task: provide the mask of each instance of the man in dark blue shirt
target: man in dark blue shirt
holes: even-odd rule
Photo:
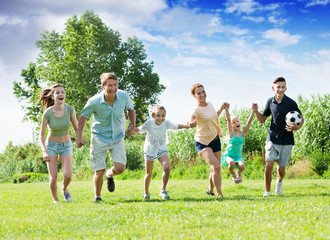
[[[275,194],[282,194],[283,188],[283,178],[285,175],[285,168],[288,164],[294,143],[293,131],[301,128],[304,122],[303,116],[301,123],[298,125],[294,123],[286,124],[285,119],[286,114],[291,111],[296,111],[301,113],[296,102],[285,95],[285,91],[287,90],[286,81],[283,77],[279,77],[274,80],[272,88],[275,94],[274,97],[268,99],[264,110],[262,114],[258,111],[258,106],[255,102],[252,106],[252,110],[255,112],[256,116],[260,123],[264,123],[268,116],[272,115],[271,124],[269,129],[265,147],[266,155],[265,182],[265,190],[264,197],[270,196],[271,183],[272,179],[272,173],[274,162],[276,161],[278,165],[277,170],[277,175],[278,175],[276,183]]]

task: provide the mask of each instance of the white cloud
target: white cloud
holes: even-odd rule
[[[329,4],[330,2],[330,0],[313,0],[309,1],[306,5],[306,7],[310,7],[318,5],[325,6]]]
[[[241,35],[246,33],[248,29],[243,29],[233,26],[227,25],[223,25],[222,21],[217,15],[208,13],[199,13],[197,9],[190,9],[177,6],[162,13],[155,22],[149,23],[148,25],[153,28],[157,31],[170,32],[193,32],[195,36],[200,35],[204,35],[211,36],[215,33],[225,33],[237,35]]]
[[[278,15],[278,13],[273,13],[273,15],[269,16],[268,19],[269,22],[275,24],[277,26],[281,26],[287,23],[289,21],[286,19],[282,18],[278,18],[279,13]]]
[[[318,56],[319,56],[325,59],[330,60],[330,50],[321,50],[317,52]]]
[[[285,32],[281,29],[271,29],[266,31],[265,31],[262,36],[264,39],[268,39],[273,40],[277,42],[285,45],[289,45],[298,43],[301,38],[301,36],[299,35],[291,35],[287,32]]]
[[[248,14],[248,15],[253,13],[257,11],[271,11],[276,9],[279,8],[280,4],[279,3],[275,3],[264,5],[265,6],[262,5],[258,2],[254,0],[228,0],[225,5],[226,7],[225,12],[229,13],[233,13],[237,12],[238,16],[239,15],[243,13]]]
[[[265,21],[265,18],[263,17],[255,17],[247,16],[243,16],[242,19],[245,20],[251,21],[256,23],[260,23]]]
[[[184,57],[179,54],[178,56],[174,58],[170,61],[171,65],[176,66],[189,66],[189,67],[205,65],[206,66],[213,66],[217,64],[217,61],[213,60],[213,59],[198,57]]]
[[[226,7],[225,12],[232,13],[236,12],[239,14],[243,13],[250,14],[254,12],[259,8],[262,6],[257,2],[253,0],[229,0],[225,5]]]
[[[329,38],[330,36],[330,32],[327,32],[319,34],[320,37],[325,38]]]
[[[20,25],[25,26],[27,23],[27,21],[17,17],[5,16],[0,16],[0,26],[4,24],[13,25],[19,24]]]

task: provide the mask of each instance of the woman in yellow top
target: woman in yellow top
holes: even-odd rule
[[[39,139],[43,154],[43,159],[47,164],[50,179],[49,183],[54,202],[58,204],[59,200],[57,193],[57,186],[58,174],[57,169],[58,155],[60,155],[60,159],[63,169],[63,184],[61,190],[64,197],[65,201],[72,202],[72,197],[67,188],[71,181],[72,173],[72,147],[71,138],[69,132],[69,128],[71,123],[76,133],[78,128],[78,126],[75,109],[71,106],[65,103],[65,90],[61,84],[57,84],[45,89],[41,92],[39,102],[42,102],[42,108],[44,111],[42,119]],[[48,124],[49,128],[49,131],[46,144],[44,138]]]
[[[190,120],[190,125],[192,126],[197,124],[197,127],[195,137],[195,146],[199,154],[210,166],[209,186],[206,192],[209,195],[215,195],[213,191],[214,187],[216,188],[218,198],[219,197],[223,197],[221,189],[221,170],[220,166],[221,158],[221,144],[219,136],[223,136],[223,133],[220,127],[219,116],[223,109],[223,105],[217,112],[211,103],[206,101],[206,93],[202,84],[194,84],[191,88],[191,94],[196,98],[197,102],[197,106],[193,110]]]

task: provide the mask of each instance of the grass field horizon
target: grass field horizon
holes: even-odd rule
[[[206,195],[207,180],[169,180],[168,189],[172,200],[164,201],[158,196],[161,180],[153,180],[150,187],[151,201],[143,201],[143,180],[116,180],[116,189],[115,193],[109,193],[104,184],[102,194],[103,201],[98,204],[92,203],[94,198],[92,181],[75,181],[71,183],[69,189],[73,197],[73,203],[65,203],[60,195],[61,203],[53,204],[50,191],[47,183],[0,184],[0,224],[1,228],[0,239],[133,239],[304,239],[330,239],[329,213],[330,209],[330,191],[329,180],[309,179],[284,180],[284,194],[280,196],[274,196],[275,179],[272,188],[272,197],[263,198],[263,180],[244,180],[242,184],[236,185],[226,178],[223,182],[223,193],[225,197],[221,199]]]

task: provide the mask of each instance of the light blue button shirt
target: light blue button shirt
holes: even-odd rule
[[[133,102],[127,93],[121,90],[117,90],[115,100],[112,108],[106,101],[105,102],[104,93],[102,92],[90,98],[87,102],[84,108],[81,112],[81,114],[84,118],[89,119],[93,114],[93,119],[91,128],[92,134],[96,135],[100,140],[106,143],[119,142],[125,135],[125,124],[126,126],[125,112],[129,110],[133,110],[134,108]]]

